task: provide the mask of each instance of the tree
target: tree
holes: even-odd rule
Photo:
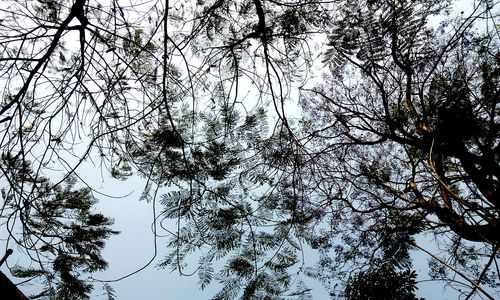
[[[326,106],[324,126],[311,129],[317,140],[328,151],[327,156],[335,151],[341,164],[335,164],[343,173],[357,201],[348,195],[342,197],[346,208],[367,217],[385,210],[407,211],[421,215],[425,226],[434,232],[437,239],[449,240],[445,247],[449,257],[440,261],[468,280],[473,292],[480,288],[477,283],[486,278],[490,264],[498,255],[498,236],[499,216],[497,196],[498,182],[495,171],[498,165],[498,121],[496,109],[498,92],[498,54],[495,50],[497,31],[477,32],[469,31],[472,22],[476,22],[480,16],[474,13],[491,14],[491,6],[478,6],[472,15],[443,23],[440,29],[443,33],[439,35],[425,26],[429,16],[442,9],[429,3],[375,3],[366,10],[347,14],[331,37],[328,56],[338,69],[349,71],[360,80],[354,81],[337,69],[332,73],[328,82],[311,91],[314,95],[303,101],[304,107],[312,112],[312,117],[317,120],[317,108]],[[356,20],[356,24],[344,25],[348,20]],[[432,39],[446,41],[432,45]],[[478,264],[479,257],[483,257],[483,263]],[[382,11],[390,12],[383,16]]]
[[[411,260],[409,252],[411,246],[414,242],[412,236],[422,230],[419,226],[420,221],[409,215],[396,213],[390,216],[387,221],[388,223],[379,245],[382,250],[382,257],[372,260],[366,270],[360,271],[350,276],[346,284],[343,296],[348,300],[365,299],[411,300],[424,299],[416,297],[415,292],[418,288],[416,284],[417,275],[415,271],[411,270]]]
[[[345,298],[351,300],[360,299],[387,299],[416,300],[415,293],[416,277],[417,277],[416,273],[409,271],[397,272],[393,269],[384,267],[380,269],[376,268],[361,272],[352,277],[347,284]]]
[[[319,279],[337,296],[348,287],[347,298],[360,286],[360,278],[389,274],[392,283],[407,282],[406,296],[413,297],[415,281],[408,254],[411,249],[430,253],[432,277],[459,285],[469,298],[477,292],[493,298],[483,285],[497,285],[499,272],[495,268],[498,256],[498,119],[497,115],[499,64],[496,2],[481,1],[461,16],[450,15],[452,1],[286,1],[240,0],[139,2],[132,7],[121,1],[4,1],[0,15],[2,97],[0,111],[2,159],[0,165],[2,182],[6,187],[1,218],[7,221],[8,237],[43,267],[41,271],[19,269],[16,275],[33,276],[43,273],[48,283],[46,293],[50,299],[74,290],[77,298],[87,297],[95,280],[77,278],[75,266],[81,274],[107,267],[99,252],[111,234],[111,219],[90,212],[97,192],[76,176],[87,159],[121,181],[140,174],[147,182],[142,198],[164,205],[157,221],[171,237],[167,246],[172,251],[160,264],[186,275],[184,263],[199,259],[197,271],[202,289],[216,279],[225,286],[213,299],[241,299],[309,298],[310,292],[301,279],[305,274]],[[414,241],[414,236],[432,236],[446,247],[445,258]],[[304,265],[303,254],[312,248],[322,255],[316,268]],[[45,271],[44,253],[48,253],[52,271]],[[43,228],[65,229],[47,237]],[[309,82],[320,72],[326,72],[321,81]],[[59,218],[67,215],[67,224],[61,227]],[[402,266],[393,263],[395,259],[406,261]],[[44,240],[44,247],[30,241]],[[428,24],[441,18],[441,25]],[[54,280],[65,284],[53,287]],[[65,170],[56,175],[51,169]],[[85,187],[74,190],[76,183]]]

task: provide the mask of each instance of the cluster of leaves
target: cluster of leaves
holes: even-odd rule
[[[408,271],[396,272],[394,269],[383,266],[382,267],[360,272],[355,277],[351,278],[347,284],[345,295],[345,299],[352,300],[359,300],[364,299],[369,300],[373,299],[394,300],[418,300],[415,296],[416,274],[414,271]]]
[[[265,158],[275,160],[274,164],[281,164],[283,153],[275,149],[277,143],[283,143],[283,138],[267,137],[267,116],[263,110],[255,111],[242,118],[233,110],[231,116],[227,116],[223,110],[220,114],[224,118],[216,118],[213,112],[199,117],[207,122],[201,132],[205,135],[198,144],[173,143],[171,129],[153,129],[151,133],[145,133],[144,143],[130,148],[136,159],[134,163],[144,169],[144,175],[155,174],[154,178],[168,184],[177,186],[176,190],[163,194],[161,201],[165,208],[160,218],[168,225],[170,219],[176,220],[177,229],[174,233],[165,226],[173,235],[167,247],[174,250],[161,262],[161,266],[176,269],[184,274],[182,264],[197,258],[200,262],[198,274],[201,287],[206,287],[214,278],[224,284],[224,289],[215,295],[213,299],[234,299],[239,295],[247,300],[254,297],[269,298],[280,297],[290,289],[293,278],[287,271],[298,262],[297,251],[301,248],[300,243],[293,235],[294,227],[302,223],[296,197],[292,200],[290,185],[283,182],[274,183],[270,172],[274,170],[265,165],[258,166],[257,162]],[[215,272],[214,265],[221,258],[226,262],[219,272]],[[307,294],[308,290],[297,284],[297,295]],[[265,226],[272,218],[277,223],[271,231]],[[254,166],[252,171],[245,170],[242,166]],[[148,149],[142,156],[137,154],[142,149]],[[274,176],[283,176],[281,171]],[[168,162],[174,163],[166,168]],[[182,121],[177,126],[182,127]]]
[[[381,256],[372,260],[367,270],[360,271],[350,276],[347,282],[343,296],[349,300],[363,299],[410,300],[417,300],[415,293],[417,289],[417,275],[415,271],[411,270],[411,262],[409,251],[414,244],[413,236],[423,229],[421,226],[421,221],[413,216],[406,214],[393,213],[387,217],[387,224],[373,228],[372,230],[378,230],[382,229],[381,239],[379,244],[382,250]]]
[[[4,202],[1,215],[5,220],[12,239],[29,255],[36,255],[39,259],[37,264],[26,268],[19,264],[13,267],[12,272],[16,277],[32,279],[39,278],[47,288],[38,297],[42,296],[52,299],[89,299],[89,294],[92,289],[92,280],[81,276],[85,273],[91,273],[106,269],[107,263],[101,255],[101,251],[105,245],[105,240],[111,236],[118,233],[110,228],[114,221],[98,213],[93,212],[96,201],[89,188],[75,189],[76,179],[72,177],[68,177],[63,184],[52,184],[47,178],[36,176],[29,166],[29,162],[22,162],[20,159],[4,153],[1,162],[2,169],[6,172],[11,173],[11,178],[19,179],[16,184],[12,184],[10,188],[2,188],[2,198]],[[16,189],[23,189],[23,193],[17,193]]]

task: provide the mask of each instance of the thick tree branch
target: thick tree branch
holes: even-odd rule
[[[458,215],[452,210],[446,207],[443,207],[434,201],[426,201],[423,196],[416,186],[413,182],[408,185],[407,191],[412,191],[415,195],[417,199],[417,205],[423,209],[433,213],[439,218],[439,220],[447,225],[459,236],[467,240],[477,242],[484,242],[495,245],[500,244],[500,235],[498,235],[500,220],[497,219],[487,224],[479,225],[472,225],[466,222],[463,216]]]

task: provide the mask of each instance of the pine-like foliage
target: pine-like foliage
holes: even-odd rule
[[[45,286],[45,290],[40,294],[34,296],[43,296],[49,299],[89,299],[93,281],[81,274],[105,270],[108,264],[100,254],[105,245],[105,240],[111,236],[118,233],[109,227],[114,223],[111,219],[93,211],[96,201],[89,188],[75,189],[76,179],[70,176],[62,184],[54,185],[46,178],[35,175],[28,165],[16,158],[4,153],[1,160],[2,168],[22,185],[15,185],[10,189],[2,188],[3,214],[11,217],[19,215],[21,223],[15,226],[11,224],[8,228],[22,251],[39,257],[38,263],[27,267],[20,265],[13,266],[12,271],[14,276],[27,279],[39,279]],[[21,188],[25,191],[24,198],[18,198],[13,189]],[[21,228],[20,233],[17,226]]]

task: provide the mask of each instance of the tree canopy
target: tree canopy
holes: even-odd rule
[[[411,260],[412,250],[428,255],[430,277],[456,290],[467,299],[478,295],[492,300],[499,296],[500,196],[500,89],[499,4],[495,1],[393,1],[216,0],[200,1],[45,0],[41,1],[3,1],[0,5],[0,180],[2,195],[0,215],[6,247],[15,247],[32,262],[29,266],[9,266],[15,276],[42,281],[39,297],[50,299],[87,299],[97,282],[91,274],[108,267],[101,253],[107,239],[116,234],[111,217],[96,212],[97,199],[103,196],[77,174],[90,161],[98,172],[124,181],[140,176],[147,182],[141,199],[162,206],[154,223],[169,236],[168,253],[158,264],[186,276],[185,266],[195,264],[201,289],[216,281],[224,286],[212,299],[310,299],[311,294],[304,277],[319,279],[333,298],[366,299],[368,293],[383,295],[376,299],[414,299],[418,284]],[[304,256],[314,251],[320,255],[316,265],[306,265]],[[114,298],[112,286],[105,284],[110,299]]]

